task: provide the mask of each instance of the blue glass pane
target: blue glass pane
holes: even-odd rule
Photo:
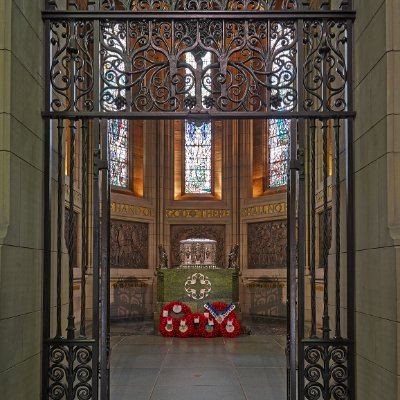
[[[128,185],[128,164],[129,160],[128,151],[128,121],[123,119],[114,119],[112,120],[108,120],[107,125],[107,130],[109,141],[109,161],[111,181],[111,185],[126,188]]]
[[[211,193],[212,171],[212,145],[211,122],[205,122],[198,127],[194,122],[185,121],[185,193],[190,194],[204,194]]]
[[[274,119],[268,121],[268,188],[276,188],[282,186],[287,185],[287,175],[290,127],[291,121],[287,119]]]

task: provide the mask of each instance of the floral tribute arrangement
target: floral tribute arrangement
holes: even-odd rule
[[[208,303],[204,305],[205,309],[205,313],[193,313],[186,304],[179,302],[171,302],[164,306],[160,315],[160,332],[163,336],[170,337],[203,337],[208,338],[220,336],[234,338],[240,334],[240,324],[234,310],[236,305],[220,302]]]

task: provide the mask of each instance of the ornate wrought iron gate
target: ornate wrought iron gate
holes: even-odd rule
[[[104,124],[107,119],[172,119],[187,118],[210,119],[291,118],[290,162],[288,192],[288,359],[288,399],[354,399],[354,291],[353,172],[352,29],[355,16],[351,1],[259,0],[46,0],[43,15],[45,28],[45,108],[43,113],[46,129],[45,232],[42,399],[109,399],[109,209],[108,140]],[[211,63],[203,67],[199,54],[211,53]],[[186,62],[185,55],[193,52],[197,61],[196,68]],[[322,293],[321,323],[316,301],[318,292]],[[80,322],[74,322],[75,306],[80,307]],[[74,299],[74,285],[80,288],[80,296]],[[87,293],[88,279],[93,290]]]

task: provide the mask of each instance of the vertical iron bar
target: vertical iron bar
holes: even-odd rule
[[[69,169],[70,181],[69,204],[69,221],[68,244],[69,266],[69,304],[68,317],[67,338],[72,340],[75,336],[74,312],[73,289],[73,275],[75,252],[75,229],[74,206],[74,181],[75,147],[76,126],[74,120],[70,120],[70,146]]]
[[[354,297],[355,289],[355,223],[354,205],[355,203],[354,178],[354,151],[353,146],[354,136],[354,121],[350,118],[347,122],[346,149],[346,211],[347,219],[346,223],[347,229],[347,313],[347,336],[353,343],[349,348],[348,366],[349,372],[349,399],[356,399],[355,386],[355,337],[356,333],[355,320],[355,301]]]
[[[297,308],[297,280],[296,276],[297,264],[297,248],[296,225],[296,220],[297,214],[296,210],[297,198],[297,168],[296,164],[297,158],[297,147],[296,132],[297,128],[296,124],[291,124],[290,149],[290,171],[289,188],[290,194],[288,207],[289,221],[289,245],[290,249],[289,266],[289,273],[290,295],[289,303],[290,311],[290,330],[289,334],[290,340],[289,358],[290,366],[290,400],[296,400],[297,396],[296,350],[297,350],[296,340]]]
[[[330,326],[329,325],[329,312],[328,281],[328,255],[329,251],[328,242],[328,139],[328,120],[323,120],[322,125],[323,160],[323,250],[323,275],[324,285],[323,308],[323,339],[329,339]]]
[[[51,233],[52,229],[52,193],[51,189],[52,179],[51,175],[52,167],[52,142],[51,119],[44,119],[44,132],[45,136],[44,145],[44,192],[43,213],[44,233],[43,237],[44,243],[43,278],[43,296],[42,300],[43,312],[42,350],[41,379],[41,396],[42,400],[46,400],[49,386],[49,376],[48,372],[50,355],[49,346],[46,342],[50,337],[50,307],[51,285],[51,261],[52,237]],[[45,40],[45,54],[49,55],[49,45],[46,33]],[[46,21],[45,32],[49,33],[49,23]],[[45,75],[47,84],[49,80],[49,75]],[[46,90],[45,96],[48,100],[48,94]],[[46,88],[50,87],[46,84]],[[46,100],[46,105],[49,104]]]
[[[99,205],[99,175],[98,164],[99,148],[100,122],[97,118],[93,120],[92,126],[93,140],[92,138],[93,152],[93,187],[92,191],[93,201],[93,228],[92,232],[93,238],[93,297],[92,295],[93,307],[92,315],[93,321],[93,330],[92,335],[95,341],[93,348],[93,367],[92,390],[93,400],[97,400],[99,395],[99,302],[99,220],[100,216]],[[93,93],[93,98],[94,110],[100,110],[100,67],[101,63],[100,52],[100,22],[98,19],[94,21],[93,34],[93,58],[94,62],[93,73],[94,84]],[[101,0],[95,0],[94,4],[90,6],[96,11],[101,10]]]
[[[316,337],[316,270],[315,272],[316,264],[316,170],[315,147],[316,119],[312,119],[310,129],[310,146],[311,144],[310,153],[310,192],[311,208],[310,212],[311,238],[310,269],[311,289],[311,329],[310,336],[314,338]]]
[[[44,248],[43,261],[43,274],[42,282],[43,286],[42,309],[43,314],[42,337],[41,380],[41,400],[48,400],[49,374],[50,350],[49,344],[45,342],[50,338],[51,332],[51,322],[50,317],[51,311],[51,282],[52,274],[51,268],[52,264],[51,260],[52,254],[52,175],[51,173],[53,161],[52,156],[53,141],[52,138],[52,120],[47,117],[44,121],[44,188],[43,211],[43,244]],[[50,45],[50,22],[45,20],[43,29],[44,57],[44,109],[50,111],[51,96],[50,79],[51,46]],[[49,10],[53,8],[50,4],[48,0],[43,0],[43,5],[44,9]]]
[[[101,244],[100,242],[101,256],[100,268],[101,276],[100,280],[101,284],[100,302],[101,304],[101,322],[100,345],[101,350],[100,359],[100,400],[109,400],[109,347],[108,316],[109,300],[108,296],[109,290],[109,235],[110,215],[109,211],[110,207],[109,194],[109,171],[107,167],[108,163],[108,144],[107,129],[103,129],[100,134],[101,140],[101,160],[102,168],[101,191]]]
[[[347,121],[345,142],[346,146],[346,210],[347,221],[346,219],[347,233],[346,239],[347,245],[347,305],[347,336],[353,344],[349,346],[348,366],[349,374],[349,396],[352,400],[356,398],[355,383],[355,337],[356,333],[355,318],[355,300],[354,296],[356,288],[355,287],[355,215],[354,211],[355,203],[354,172],[354,150],[353,146],[354,140],[354,119],[348,119]],[[353,76],[354,72],[353,55],[353,45],[354,41],[353,28],[353,22],[349,20],[347,22],[348,36],[346,52],[348,65],[347,84],[347,100],[349,110],[354,110],[353,97]],[[349,7],[353,9],[353,0],[349,1]]]
[[[58,172],[57,191],[57,268],[56,279],[57,283],[56,292],[56,311],[57,309],[56,338],[62,338],[62,326],[61,319],[62,307],[61,303],[62,279],[62,237],[64,233],[62,229],[62,224],[64,212],[64,200],[62,195],[63,193],[63,175],[65,174],[63,166],[63,152],[64,132],[63,119],[59,117],[58,122]]]
[[[298,246],[298,399],[304,399],[304,347],[303,343],[304,335],[304,325],[305,315],[304,311],[305,281],[305,273],[306,245],[305,241],[306,233],[306,211],[305,180],[304,158],[305,150],[305,120],[301,118],[298,122],[298,154],[299,176],[298,210],[298,234],[297,238]]]
[[[297,390],[298,399],[304,399],[304,346],[303,341],[305,334],[304,330],[305,328],[305,276],[306,254],[306,210],[305,165],[305,128],[306,120],[302,118],[297,121],[298,135],[298,152],[299,182],[298,205],[298,233],[297,237],[298,249],[298,318],[298,367]],[[298,89],[297,87],[299,110],[304,107],[304,72],[303,68],[305,55],[305,48],[303,41],[304,22],[301,18],[297,24],[297,44],[298,50],[297,61]]]
[[[82,222],[81,231],[82,239],[81,262],[81,310],[80,333],[80,337],[86,337],[86,279],[88,255],[87,240],[87,193],[88,179],[87,162],[88,140],[88,122],[86,118],[82,120],[82,153],[81,157],[82,161],[82,183],[81,187],[82,195]]]
[[[98,398],[99,363],[99,290],[100,268],[100,231],[100,198],[99,175],[99,120],[95,118],[93,125],[93,158],[94,162],[93,175],[93,318],[93,338],[95,339],[96,343],[93,350],[93,378],[92,383],[94,400]]]
[[[335,168],[335,181],[336,185],[335,192],[335,201],[336,219],[335,223],[336,241],[336,301],[336,306],[335,337],[340,339],[341,335],[341,315],[340,311],[341,301],[340,275],[341,261],[341,241],[340,234],[341,222],[340,215],[341,211],[340,176],[340,120],[336,117],[334,126],[335,134],[335,148],[336,152],[335,159],[336,157]]]

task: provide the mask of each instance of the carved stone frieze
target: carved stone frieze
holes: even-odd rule
[[[116,268],[134,268],[139,269],[148,268],[148,224],[144,223],[124,221],[116,220],[112,219],[111,222],[111,267]]]
[[[207,218],[226,218],[230,217],[231,213],[229,209],[166,209],[166,218],[200,218],[202,219]]]
[[[112,202],[111,205],[111,213],[115,215],[130,216],[135,217],[137,216],[148,217],[152,216],[152,212],[151,208],[129,204],[118,203],[116,202]]]
[[[249,268],[259,269],[262,268],[282,268],[286,266],[287,254],[287,220],[279,220],[277,221],[272,221],[252,223],[248,224],[248,264]]]
[[[247,207],[242,209],[241,212],[242,217],[257,216],[276,214],[286,214],[287,210],[287,206],[286,202],[281,202],[277,203],[273,203],[262,205],[258,205]]]
[[[180,241],[187,239],[200,238],[215,240],[217,242],[216,247],[216,265],[222,268],[225,264],[225,225],[205,225],[201,225],[171,225],[171,232],[170,236],[171,244],[171,266],[175,267],[181,265],[180,250]]]

